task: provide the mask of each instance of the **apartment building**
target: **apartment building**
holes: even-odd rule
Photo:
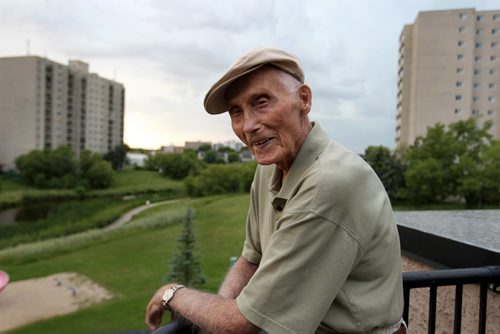
[[[34,149],[52,149],[62,145],[69,145],[77,155],[84,150],[101,153],[106,153],[115,146],[123,142],[124,108],[125,90],[123,84],[101,77],[97,74],[89,72],[89,64],[74,59],[65,65],[37,56],[0,58],[0,167],[3,171],[15,168],[14,161],[17,157]]]
[[[495,139],[500,139],[500,10],[480,11],[473,9],[419,12],[413,24],[405,25],[400,35],[397,105],[396,146],[412,144],[417,137],[426,134],[428,128],[438,123],[447,124],[472,117],[477,117],[480,123],[490,120],[494,123],[491,132]]]

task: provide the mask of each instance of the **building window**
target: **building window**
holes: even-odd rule
[[[465,43],[464,41],[458,41],[458,47],[464,47]]]
[[[496,21],[500,21],[500,15],[496,14],[494,15],[493,16],[493,20]]]
[[[479,97],[477,96],[473,96],[473,102],[478,102],[479,101]]]
[[[456,101],[461,101],[462,100],[462,96],[460,95],[456,95],[455,98]]]
[[[490,61],[494,62],[495,60],[496,62],[497,57],[495,55],[491,55],[493,56],[490,56]]]
[[[479,35],[483,35],[484,30],[482,29],[476,29],[476,35],[481,36]]]
[[[475,89],[479,89],[480,85],[480,83],[477,83],[477,82],[473,84],[473,88]]]
[[[461,81],[457,81],[456,83],[456,87],[462,87],[462,82]]]
[[[475,69],[474,71],[474,75],[479,75],[480,73],[480,69]]]
[[[489,83],[488,87],[490,88],[488,89],[496,89],[496,84],[494,83]]]
[[[496,97],[492,96],[490,96],[489,95],[488,100],[490,103],[495,103],[496,101]]]
[[[498,28],[493,28],[492,30],[492,34],[495,35],[500,34],[500,29]]]
[[[483,47],[483,43],[479,42],[475,44],[475,48],[482,48]]]
[[[499,43],[497,42],[492,42],[491,45],[492,48],[498,48],[499,47]]]
[[[497,71],[496,69],[490,69],[489,72],[490,75],[496,75]]]
[[[462,60],[464,57],[464,55],[462,54],[458,54],[457,56],[457,60]]]
[[[484,21],[484,16],[482,15],[478,15],[476,19],[478,20],[476,21],[481,21],[479,22]]]
[[[455,114],[457,114],[461,113],[461,109],[459,108],[455,108],[454,111]]]
[[[464,13],[460,13],[458,17],[459,17],[460,20],[465,20],[467,17],[468,16]]]
[[[489,115],[493,115],[493,109],[492,111],[491,109],[487,111],[488,116]]]
[[[477,115],[479,113],[478,110],[474,109],[473,109],[471,113],[473,115]]]
[[[462,74],[463,72],[463,68],[457,68],[457,72],[456,70],[457,74]]]
[[[475,62],[477,63],[481,61],[482,57],[483,56],[475,56]]]
[[[458,30],[459,33],[463,33],[465,31],[465,27],[464,26],[460,26],[458,29]]]

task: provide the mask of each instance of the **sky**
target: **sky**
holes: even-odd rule
[[[214,143],[237,139],[232,131],[227,113],[215,116],[207,114],[202,107],[205,93],[236,59],[250,49],[260,47],[274,47],[286,50],[299,58],[308,84],[313,92],[313,107],[309,119],[318,122],[330,137],[360,154],[370,145],[382,145],[393,148],[395,139],[398,41],[403,25],[413,23],[419,11],[471,8],[478,10],[491,10],[500,8],[499,0],[356,0],[196,0],[0,0],[0,57],[36,55],[64,64],[76,59],[89,63],[91,72],[124,84],[126,89],[125,123],[124,140],[130,147],[156,149],[163,145],[184,145],[185,141],[210,141]]]

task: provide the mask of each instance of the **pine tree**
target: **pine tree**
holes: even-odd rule
[[[174,282],[191,287],[201,287],[206,282],[206,278],[202,273],[201,266],[198,257],[195,237],[192,225],[192,211],[190,207],[186,212],[186,213],[183,223],[183,229],[177,241],[177,249],[170,265],[170,272],[165,278],[165,282]]]

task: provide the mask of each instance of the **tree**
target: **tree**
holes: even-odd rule
[[[426,136],[418,137],[414,145],[407,149],[408,168],[405,175],[406,185],[405,193],[407,198],[416,202],[438,202],[455,197],[463,198],[469,208],[480,206],[483,200],[485,188],[485,161],[491,161],[491,159],[482,160],[491,144],[491,136],[488,131],[491,126],[490,122],[485,123],[479,128],[476,117],[466,120],[450,124],[447,130],[442,123],[428,129]]]
[[[195,236],[192,225],[192,211],[190,207],[186,212],[183,222],[183,229],[177,241],[177,250],[171,262],[169,274],[165,278],[165,282],[175,282],[192,287],[200,287],[206,282],[206,278],[202,273],[200,262],[198,257]]]
[[[382,182],[389,196],[392,201],[396,200],[401,189],[404,185],[404,165],[396,155],[396,154],[386,147],[382,146],[369,146],[365,151],[363,157],[368,164],[372,167]]]
[[[104,159],[110,162],[111,163],[111,167],[115,170],[121,170],[123,167],[126,161],[126,155],[127,153],[130,149],[127,145],[122,143],[116,146],[110,151],[104,155]]]

